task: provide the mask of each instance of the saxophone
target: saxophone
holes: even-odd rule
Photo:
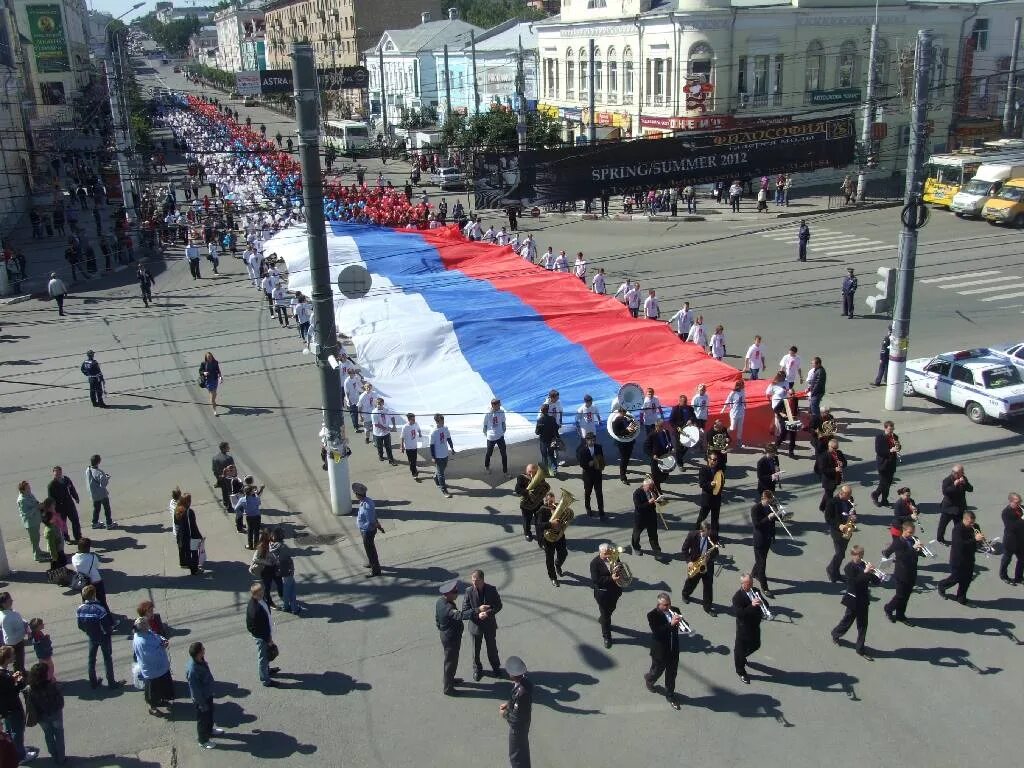
[[[856,522],[856,507],[852,503],[848,514],[848,518],[847,522],[840,524],[838,528],[844,540],[849,540],[857,529]]]
[[[707,572],[708,563],[712,554],[719,548],[719,544],[715,542],[708,547],[706,551],[695,560],[689,563],[687,567],[687,574],[688,578],[694,578]]]

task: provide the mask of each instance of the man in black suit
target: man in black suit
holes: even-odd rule
[[[603,448],[597,441],[594,433],[590,432],[586,434],[584,441],[578,447],[576,453],[577,459],[582,471],[582,477],[584,488],[584,502],[587,515],[593,516],[591,501],[592,495],[595,491],[599,518],[605,519],[602,484],[603,480],[602,473],[605,463]]]
[[[764,447],[763,452],[756,465],[757,483],[757,494],[761,494],[766,490],[774,493],[781,473],[776,447],[770,443]]]
[[[918,517],[918,512],[916,504],[911,495],[911,488],[902,486],[896,490],[898,497],[893,508],[894,517],[890,527],[890,532],[894,542],[902,536],[902,531],[903,523],[910,521],[916,525]]]
[[[500,659],[496,643],[496,615],[502,608],[502,601],[496,588],[492,585],[485,583],[484,572],[478,569],[470,574],[471,585],[465,590],[462,611],[471,610],[469,631],[473,640],[474,652],[473,659],[474,681],[479,681],[483,674],[480,656],[482,643],[486,641],[488,659],[494,676],[500,677]],[[482,610],[482,606],[489,606],[488,610]]]
[[[857,638],[854,650],[860,655],[865,655],[865,642],[868,623],[868,614],[870,602],[870,585],[881,583],[871,564],[863,562],[864,548],[855,544],[850,551],[851,559],[844,568],[847,586],[841,601],[845,609],[844,615],[831,633],[832,641],[838,646],[840,640],[855,622],[857,626]]]
[[[843,452],[838,449],[838,440],[830,439],[827,444],[826,450],[821,453],[816,460],[816,473],[820,478],[823,492],[818,511],[824,512],[827,503],[833,496],[837,487],[842,483],[847,460]]]
[[[563,575],[562,566],[567,558],[567,546],[564,524],[552,523],[552,516],[557,504],[554,494],[550,492],[545,495],[543,504],[538,513],[537,522],[537,537],[545,553],[545,561],[548,575],[553,586],[559,587],[558,578]],[[549,541],[547,537],[548,532],[552,532],[552,536],[559,534],[553,541]]]
[[[637,421],[628,415],[626,409],[619,407],[612,421],[612,432],[616,437],[619,453],[619,471],[620,481],[626,485],[631,485],[626,473],[629,461],[632,455],[635,442],[635,432],[628,432],[629,427],[636,429]]]
[[[65,532],[64,539],[69,543],[76,543],[81,537],[81,528],[76,503],[80,503],[80,499],[76,489],[70,478],[64,475],[61,466],[53,466],[53,477],[47,488],[48,496],[54,500],[58,514],[66,521],[70,521],[73,538],[69,538]]]
[[[922,555],[922,550],[915,539],[915,524],[910,520],[904,520],[901,524],[901,535],[897,538],[882,552],[883,556],[894,558],[895,565],[892,579],[895,591],[893,598],[884,606],[883,610],[891,622],[899,621],[907,623],[906,609],[916,583],[917,576],[918,560]]]
[[[722,491],[724,487],[724,468],[720,466],[721,456],[717,451],[708,454],[706,465],[699,469],[698,483],[701,490],[701,494],[698,501],[700,508],[695,527],[699,527],[702,522],[710,515],[711,529],[717,535],[719,518],[722,500]],[[716,476],[720,481],[716,493],[715,484]]]
[[[975,517],[974,512],[964,512],[959,521],[955,521],[950,544],[950,560],[951,574],[937,584],[938,593],[945,599],[949,599],[946,590],[955,584],[957,588],[956,600],[963,605],[968,605],[967,592],[973,578],[977,546],[984,538],[981,532],[974,529]]]
[[[1020,584],[1024,575],[1024,561],[1022,557],[1024,553],[1024,520],[1022,516],[1021,495],[1015,492],[1008,495],[1008,504],[1001,513],[1001,517],[1004,527],[1002,539],[1004,550],[1000,563],[1000,576],[1003,581],[1016,585]],[[1013,581],[1008,578],[1008,570],[1010,563],[1014,556],[1017,558]]]
[[[443,669],[443,694],[449,696],[458,696],[455,685],[464,682],[455,676],[457,670],[463,632],[464,630],[463,621],[469,620],[473,614],[473,609],[464,607],[461,611],[455,605],[460,586],[459,579],[453,579],[438,588],[441,595],[435,603],[435,622],[439,632],[444,654]],[[480,605],[478,616],[490,610],[490,605]]]
[[[835,496],[830,498],[825,508],[825,519],[834,547],[834,554],[826,569],[826,574],[832,583],[840,581],[839,570],[849,539],[844,537],[839,526],[857,520],[851,486],[847,485],[842,485]]]
[[[898,461],[898,454],[900,447],[898,439],[894,432],[894,422],[885,420],[882,433],[875,436],[875,445],[876,465],[879,476],[878,486],[870,495],[875,505],[880,507],[889,505],[889,491],[892,485]]]
[[[710,523],[702,522],[698,530],[692,531],[688,534],[681,548],[683,558],[686,563],[694,563],[703,555],[707,555],[704,572],[685,579],[682,591],[683,602],[687,605],[690,601],[690,596],[699,582],[703,582],[703,610],[711,616],[717,615],[713,605],[713,591],[714,561],[717,555],[716,542],[712,540],[712,533]]]
[[[764,490],[759,501],[752,506],[750,513],[752,528],[754,556],[755,563],[751,573],[752,578],[757,579],[759,585],[765,596],[770,598],[774,597],[768,586],[766,571],[766,560],[776,535],[777,516],[773,510],[774,496],[771,490]]]
[[[658,460],[672,455],[672,442],[668,430],[668,424],[660,418],[656,420],[653,430],[646,437],[644,447],[649,458],[651,475],[655,482],[657,491],[660,495],[661,484],[668,479],[669,474],[661,469]]]
[[[950,474],[942,480],[942,499],[940,503],[940,517],[938,525],[937,539],[941,543],[950,545],[945,536],[948,525],[962,518],[967,506],[966,494],[973,491],[973,487],[964,474],[964,467],[958,464],[953,466]]]
[[[647,613],[647,617],[652,634],[650,654],[652,659],[650,670],[643,676],[648,691],[655,692],[655,684],[664,673],[666,697],[673,709],[680,710],[680,705],[675,695],[675,687],[680,653],[679,640],[680,612],[672,606],[670,595],[661,592],[657,597],[657,607]]]
[[[733,595],[732,604],[736,617],[736,635],[734,647],[734,663],[736,672],[743,683],[749,684],[750,680],[746,673],[746,659],[760,648],[760,626],[763,616],[759,594],[753,590],[753,581],[749,573],[741,576],[740,589]]]
[[[599,546],[598,555],[591,561],[590,571],[594,597],[600,612],[599,621],[605,648],[610,648],[612,644],[611,635],[611,617],[616,607],[618,600],[622,593],[622,589],[617,580],[612,574],[612,563],[609,558],[611,547],[608,543],[603,543]]]
[[[514,493],[521,497],[520,506],[522,517],[524,535],[527,541],[534,541],[534,536],[531,530],[536,525],[536,517],[543,503],[543,498],[550,488],[545,479],[540,480],[532,492],[527,493],[527,489],[539,470],[536,464],[527,464],[524,474],[518,475]],[[538,530],[537,536],[538,546],[543,549],[543,541]]]
[[[657,555],[661,553],[658,535],[657,506],[656,501],[659,497],[654,480],[648,478],[644,480],[641,486],[633,492],[634,515],[634,523],[631,543],[634,551],[638,556],[642,556],[642,551],[640,547],[640,536],[642,531],[646,530],[652,551]]]

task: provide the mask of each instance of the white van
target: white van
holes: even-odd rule
[[[987,200],[996,195],[1007,180],[1024,176],[1024,154],[1019,161],[994,163],[982,163],[974,176],[952,199],[950,210],[958,216],[979,217]]]
[[[370,144],[369,126],[364,122],[349,120],[331,120],[324,122],[322,143],[326,146],[333,146],[336,151],[346,154],[352,151],[361,149]]]

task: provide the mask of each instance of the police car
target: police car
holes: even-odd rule
[[[1005,355],[986,348],[980,348],[940,354],[932,358],[921,358],[908,361],[903,387],[905,396],[922,395],[963,409],[968,418],[975,423],[982,423],[988,420],[1006,420],[1024,415],[1024,382],[1019,371]]]

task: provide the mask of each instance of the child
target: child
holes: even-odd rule
[[[49,679],[56,684],[55,668],[53,660],[53,650],[52,641],[49,635],[44,632],[45,626],[42,618],[32,618],[29,623],[33,648],[39,662],[45,665],[49,672]]]

